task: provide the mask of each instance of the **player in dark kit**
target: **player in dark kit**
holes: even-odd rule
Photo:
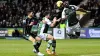
[[[38,39],[40,38],[35,36],[37,36],[37,32],[35,31],[32,32],[31,30],[32,28],[33,25],[34,27],[33,23],[34,25],[34,21],[35,21],[33,17],[33,12],[32,11],[28,11],[28,13],[26,14],[28,14],[27,18],[23,21],[24,25],[25,35],[27,36],[23,36],[24,38],[32,42],[34,47],[37,52],[37,55],[42,55],[43,56],[45,54],[40,53],[37,47],[38,45],[39,47],[38,42],[36,45],[36,41],[40,40]]]
[[[55,13],[54,17],[56,17],[56,18],[61,20],[58,22],[57,21],[54,27],[59,27],[59,26],[61,22],[62,21],[61,16],[63,9],[63,2],[61,1],[57,1],[56,4],[56,9],[54,15]]]

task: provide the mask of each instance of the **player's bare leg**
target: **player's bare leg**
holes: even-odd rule
[[[48,38],[49,42],[48,40],[48,46],[46,51],[47,51],[48,54],[51,54],[56,55],[55,48],[56,50],[56,41],[52,35],[48,34],[47,40]],[[50,46],[52,46],[52,53],[50,50]]]

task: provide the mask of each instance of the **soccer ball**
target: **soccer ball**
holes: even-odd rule
[[[56,7],[61,7],[61,6],[63,2],[61,1],[57,1],[56,5],[58,6]]]

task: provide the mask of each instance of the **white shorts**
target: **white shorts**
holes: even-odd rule
[[[47,33],[42,33],[38,35],[42,40],[46,40],[48,35]]]
[[[79,22],[75,25],[70,27],[66,27],[66,32],[72,34],[74,34],[76,32],[80,32],[80,26]]]

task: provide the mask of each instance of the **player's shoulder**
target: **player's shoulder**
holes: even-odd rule
[[[26,20],[28,17],[29,16],[25,16],[24,19]]]
[[[47,18],[45,17],[44,17],[41,19],[44,20],[47,22],[51,21]]]
[[[41,19],[46,21],[49,20],[45,17],[44,17]]]
[[[45,20],[45,17],[43,17],[42,20]]]

